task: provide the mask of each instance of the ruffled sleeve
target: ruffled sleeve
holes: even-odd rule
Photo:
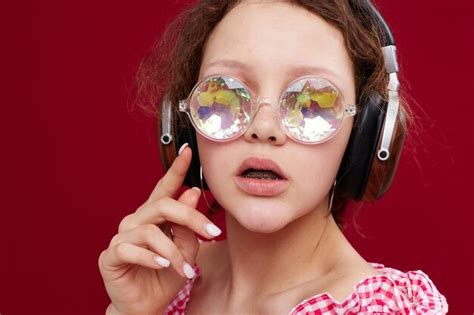
[[[404,272],[376,263],[370,264],[382,274],[372,276],[362,280],[355,285],[352,294],[347,299],[342,302],[335,301],[330,294],[326,293],[317,295],[305,300],[297,305],[290,313],[291,315],[312,314],[371,314],[375,313],[382,314],[446,314],[448,311],[448,306],[446,298],[439,292],[432,281],[427,274],[420,270],[414,271]]]

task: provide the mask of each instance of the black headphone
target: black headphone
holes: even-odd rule
[[[404,112],[399,110],[399,83],[397,75],[398,67],[395,42],[392,33],[381,15],[369,0],[355,0],[350,2],[354,10],[362,10],[373,18],[379,26],[383,45],[382,49],[386,71],[388,75],[387,101],[378,92],[372,91],[364,99],[360,99],[358,104],[364,104],[356,115],[351,135],[342,160],[336,179],[336,189],[342,196],[356,200],[372,201],[381,198],[391,185],[401,153],[406,129],[406,118]],[[190,187],[201,186],[199,157],[195,129],[186,117],[178,119],[172,115],[172,105],[165,96],[162,101],[161,118],[157,122],[158,127],[159,145],[161,160],[166,170],[170,167],[179,149],[184,143],[188,143],[193,152],[191,164],[184,180],[184,184]],[[203,189],[209,189],[203,177]]]

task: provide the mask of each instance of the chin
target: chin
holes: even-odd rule
[[[291,222],[292,218],[288,215],[290,211],[288,206],[281,203],[269,202],[247,202],[230,211],[226,210],[240,223],[240,225],[250,231],[260,233],[270,233],[275,232],[281,229]]]

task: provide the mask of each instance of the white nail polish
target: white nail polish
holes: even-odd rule
[[[180,148],[178,152],[178,155],[182,155],[181,154],[184,150],[189,144],[188,143],[184,143]]]
[[[187,278],[191,279],[194,278],[195,274],[194,270],[193,269],[188,263],[184,262],[182,267],[183,271]]]
[[[217,226],[211,223],[206,223],[205,226],[206,232],[212,236],[217,236],[221,234],[222,232]]]
[[[156,262],[160,265],[164,267],[168,267],[170,265],[170,261],[167,259],[160,256],[155,256],[154,258],[155,262]]]

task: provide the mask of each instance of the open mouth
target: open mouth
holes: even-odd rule
[[[243,191],[251,195],[269,197],[280,195],[289,187],[289,181],[277,164],[270,160],[247,159],[241,166],[240,170],[235,178],[237,186]]]
[[[277,163],[270,159],[254,157],[250,157],[243,162],[239,168],[237,172],[237,176],[249,179],[272,180],[285,180],[287,179],[284,173]]]
[[[246,178],[256,179],[269,180],[277,180],[282,179],[278,174],[270,170],[259,170],[251,168],[246,170],[239,176]]]

